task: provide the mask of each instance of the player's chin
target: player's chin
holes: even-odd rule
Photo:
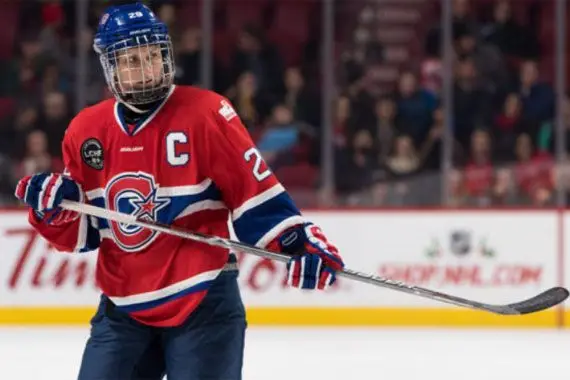
[[[132,87],[132,91],[146,91],[154,89],[159,87],[162,86],[162,80],[157,80],[159,81],[153,81],[143,82],[136,84]]]

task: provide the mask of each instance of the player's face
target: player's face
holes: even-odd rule
[[[161,83],[163,75],[163,60],[160,47],[156,45],[149,45],[126,49],[117,55],[117,78],[122,90],[126,92],[137,90],[143,90],[153,88]]]

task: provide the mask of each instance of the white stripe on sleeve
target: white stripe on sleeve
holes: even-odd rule
[[[280,194],[285,191],[284,187],[280,184],[277,184],[269,189],[251,198],[246,201],[240,206],[234,209],[232,213],[232,220],[234,221],[238,219],[246,212],[262,204]]]
[[[274,239],[280,234],[287,229],[298,224],[306,223],[306,219],[300,215],[296,215],[285,219],[279,223],[270,230],[264,235],[256,242],[255,246],[260,248],[264,248]]]

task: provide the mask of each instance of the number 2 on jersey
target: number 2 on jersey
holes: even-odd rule
[[[244,153],[244,159],[249,162],[254,158],[253,174],[259,183],[271,175],[271,170],[267,169],[260,173],[261,165],[263,161],[261,155],[256,148],[252,147]]]

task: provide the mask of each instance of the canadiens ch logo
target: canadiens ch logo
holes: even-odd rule
[[[107,200],[109,209],[116,211],[133,215],[139,218],[151,221],[157,221],[159,211],[166,207],[170,202],[169,198],[158,196],[155,181],[152,175],[142,172],[127,172],[119,175],[110,180],[105,191],[105,197]],[[157,236],[157,232],[137,226],[118,223],[110,222],[110,228],[115,241],[124,251],[131,252],[140,251],[149,245]]]

